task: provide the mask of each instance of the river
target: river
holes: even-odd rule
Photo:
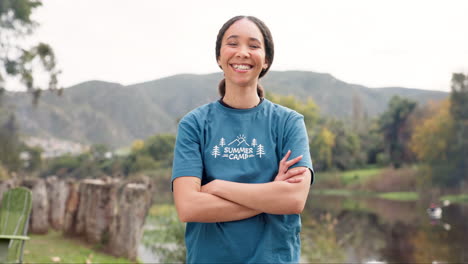
[[[377,198],[373,198],[314,195],[312,191],[302,216],[303,228],[301,233],[302,243],[302,253],[301,262],[328,263],[468,263],[468,204],[451,204],[447,206],[441,206],[441,219],[435,219],[428,214],[427,210],[429,206],[429,201],[394,201]],[[140,247],[140,258],[142,262],[147,263],[165,262],[161,257],[157,249],[151,249],[142,243]],[[181,228],[176,226],[163,232],[169,240],[163,247],[166,253],[168,248],[177,248],[174,242],[181,241]],[[173,214],[170,221],[149,217],[147,221],[148,231],[176,225]],[[157,236],[161,237],[161,233],[147,231],[144,236],[145,241],[160,241],[150,236]],[[178,239],[170,239],[175,235]]]

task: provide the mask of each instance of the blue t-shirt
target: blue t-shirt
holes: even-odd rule
[[[215,179],[244,183],[264,183],[273,181],[278,171],[279,162],[290,149],[292,151],[290,159],[303,154],[303,159],[291,167],[302,166],[312,168],[307,134],[303,116],[292,110],[264,99],[259,106],[249,109],[235,109],[224,106],[218,101],[204,105],[188,113],[179,123],[174,158],[172,179],[183,176],[195,176],[201,179],[203,185]],[[212,223],[203,223],[193,222],[187,223],[185,238],[187,249],[187,263],[284,263],[299,262],[300,254],[300,237],[301,223],[299,214],[285,215],[276,215],[263,213],[247,219],[236,221]]]

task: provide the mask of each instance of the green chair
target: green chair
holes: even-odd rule
[[[4,193],[0,211],[0,263],[22,263],[23,249],[25,241],[30,239],[27,235],[28,224],[32,205],[32,195],[30,190],[21,187],[11,189]]]

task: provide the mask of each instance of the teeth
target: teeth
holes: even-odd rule
[[[236,64],[232,66],[236,69],[243,70],[248,70],[252,67],[249,65],[238,65]]]

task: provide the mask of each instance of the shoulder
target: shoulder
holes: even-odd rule
[[[187,125],[193,125],[202,123],[206,120],[208,115],[213,112],[217,111],[214,111],[215,105],[218,102],[216,101],[197,107],[189,112],[184,116],[182,118],[179,123],[179,127],[181,125],[189,124]]]

